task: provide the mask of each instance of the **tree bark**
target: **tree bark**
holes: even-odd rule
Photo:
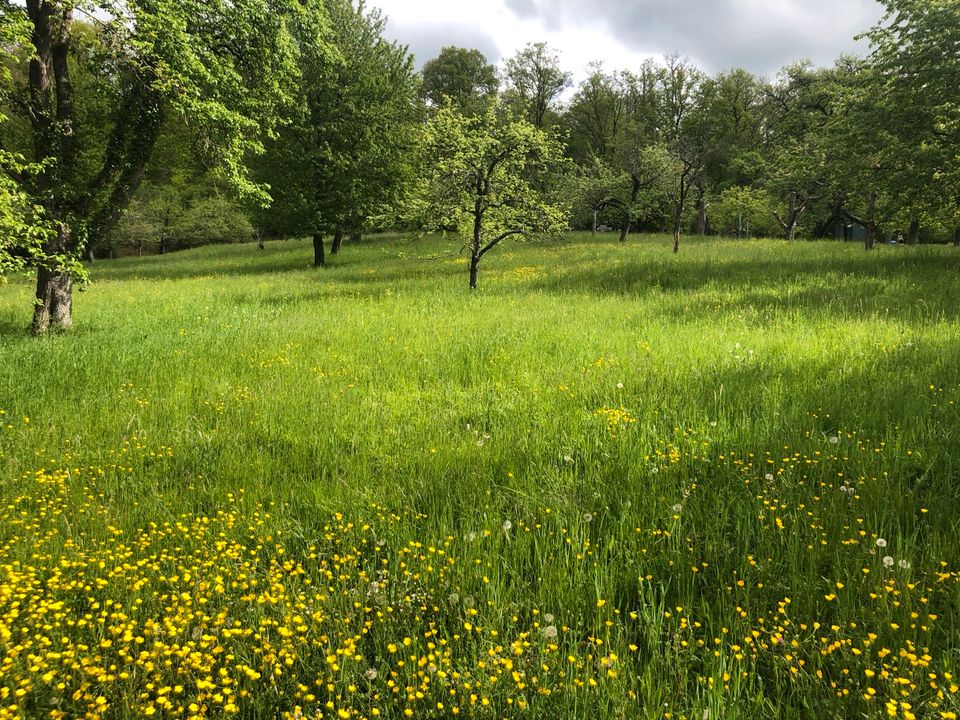
[[[866,229],[865,249],[869,251],[874,248],[876,239],[876,204],[878,193],[874,191],[869,195]]]
[[[93,246],[92,245],[88,247],[87,254],[87,259],[90,264],[94,264],[96,260],[95,253]]]
[[[470,277],[469,286],[471,290],[475,290],[477,286],[479,262],[480,258],[475,253],[471,255],[470,268]]]
[[[597,234],[598,222],[598,210],[594,207],[592,217],[592,234],[595,235]]]
[[[40,266],[37,275],[36,300],[32,328],[34,334],[41,335],[52,329],[66,329],[72,326],[72,286],[73,278],[69,272],[57,267]],[[70,231],[66,224],[60,223],[56,237],[44,248],[47,258],[52,259],[63,255],[70,246]]]
[[[331,246],[330,253],[332,255],[338,254],[342,246],[344,236],[345,232],[344,232],[343,228],[337,228],[334,235]]]
[[[908,234],[908,241],[910,245],[915,245],[919,244],[919,239],[920,223],[917,217],[912,218]]]
[[[677,205],[675,208],[673,240],[673,251],[675,254],[679,251],[682,223],[682,216],[683,210],[682,205]]]
[[[628,214],[622,221],[619,239],[620,243],[625,242],[629,234],[630,226],[630,219]]]
[[[955,229],[954,238],[954,246],[960,248],[960,226],[959,226]]]
[[[38,270],[36,295],[37,303],[34,313],[32,328],[34,334],[41,335],[53,329],[69,329],[72,324],[72,277],[69,272],[42,268]]]
[[[318,231],[315,231],[313,235],[314,259],[314,267],[325,267],[325,253],[322,234]]]
[[[784,232],[785,239],[789,242],[795,241],[796,236],[796,232],[800,219],[806,211],[806,200],[802,203],[798,204],[798,193],[792,192],[788,195],[789,211],[785,221],[778,212],[774,212],[774,215]]]
[[[705,199],[705,189],[698,186],[698,194],[696,204],[697,211],[696,232],[698,236],[705,236],[707,232],[707,207]]]

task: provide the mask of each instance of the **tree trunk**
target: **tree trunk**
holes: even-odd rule
[[[697,210],[696,232],[698,236],[705,236],[707,233],[707,206],[705,200],[705,192],[702,188],[698,188],[698,194],[696,206]]]
[[[323,237],[321,233],[316,230],[313,235],[313,244],[315,257],[314,258],[314,267],[325,267],[325,251],[323,241]]]
[[[32,328],[35,335],[42,335],[53,329],[68,329],[72,324],[72,278],[68,272],[44,268],[40,268],[38,272],[36,293],[37,303],[34,313]]]
[[[796,223],[791,223],[788,227],[785,232],[786,240],[789,242],[793,242],[796,237]]]
[[[592,217],[592,234],[595,235],[597,234],[598,222],[598,210],[594,207]]]
[[[673,252],[678,254],[681,234],[683,205],[675,207],[673,242]]]
[[[475,290],[477,286],[478,276],[478,268],[480,259],[478,255],[474,253],[471,255],[470,268],[470,284],[469,286],[471,290]]]
[[[52,329],[68,329],[72,324],[72,277],[69,272],[54,267],[40,266],[37,273],[36,302],[32,326],[34,334],[41,335]],[[60,222],[56,236],[43,248],[48,261],[56,262],[56,259],[68,253],[72,247],[70,230],[67,224]]]
[[[915,245],[919,244],[919,238],[920,224],[918,218],[912,218],[908,234],[908,241],[910,245]]]
[[[629,216],[625,216],[622,222],[619,239],[620,242],[625,242],[629,234],[630,226],[630,220]]]
[[[876,239],[876,204],[878,193],[875,191],[870,194],[868,202],[868,211],[867,215],[865,248],[868,252],[874,248]]]
[[[92,245],[87,249],[87,258],[89,263],[91,264],[95,263],[96,259],[94,249]]]
[[[954,238],[954,246],[960,248],[960,226],[959,226],[955,229]]]
[[[330,254],[334,255],[339,253],[342,245],[345,232],[342,228],[337,228],[334,235],[331,246]]]

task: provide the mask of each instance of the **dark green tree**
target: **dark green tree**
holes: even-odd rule
[[[437,57],[425,63],[422,70],[422,96],[432,107],[441,107],[447,99],[464,113],[481,113],[485,103],[497,94],[500,87],[495,68],[479,50],[449,46],[443,48]]]

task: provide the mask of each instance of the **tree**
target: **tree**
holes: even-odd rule
[[[612,207],[619,216],[629,212],[625,201],[621,196],[629,181],[625,173],[615,170],[597,157],[590,165],[576,165],[564,180],[565,192],[575,210],[587,210],[590,214],[590,227],[593,234],[597,233],[600,213]],[[582,227],[587,223],[583,222],[576,227]]]
[[[510,89],[526,113],[528,119],[536,128],[543,128],[548,111],[563,91],[571,85],[572,74],[561,69],[558,55],[549,48],[546,43],[539,42],[529,44],[506,61],[506,75]]]
[[[167,114],[182,116],[194,133],[196,151],[242,196],[266,203],[269,198],[264,188],[251,181],[245,160],[262,149],[261,139],[272,130],[297,70],[297,59],[287,30],[291,21],[311,15],[324,22],[325,13],[315,0],[250,0],[240,3],[218,0],[128,0],[122,4],[109,0],[84,3],[84,12],[103,39],[93,57],[76,53],[77,38],[88,29],[76,20],[77,3],[67,0],[28,0],[22,8],[6,0],[4,13],[29,24],[31,47],[26,81],[14,91],[13,106],[27,127],[27,147],[40,171],[26,176],[6,169],[7,177],[49,218],[55,230],[42,242],[42,256],[37,263],[37,302],[32,325],[35,333],[71,326],[74,272],[68,261],[79,256],[91,237],[100,237],[115,224],[140,183]],[[104,132],[83,125],[84,107],[97,100],[72,80],[78,66],[96,61],[95,76],[111,91]]]
[[[713,227],[721,233],[734,236],[740,239],[746,237],[767,237],[774,229],[773,222],[774,202],[765,189],[745,186],[733,186],[722,191],[713,204],[711,214]]]
[[[438,57],[426,62],[422,70],[422,84],[421,95],[432,107],[441,107],[447,99],[463,113],[481,113],[485,102],[495,96],[499,88],[496,70],[479,50],[449,46],[443,48]]]
[[[624,94],[618,76],[606,73],[601,64],[594,64],[588,77],[580,83],[565,115],[565,122],[569,135],[568,153],[580,164],[589,164],[596,158],[613,163],[616,143],[624,119],[625,105]]]
[[[454,229],[463,237],[470,252],[470,289],[476,289],[480,259],[506,238],[537,233],[548,235],[558,233],[567,227],[567,210],[550,201],[537,180],[560,176],[562,169],[562,147],[556,139],[524,120],[514,117],[509,109],[492,105],[481,115],[469,116],[449,105],[438,110],[427,126],[424,147],[424,180],[417,214],[427,229]]]
[[[673,252],[678,253],[684,213],[690,192],[696,188],[700,190],[699,209],[703,210],[703,169],[711,140],[706,131],[706,114],[702,106],[698,104],[698,91],[703,80],[702,74],[686,60],[673,55],[667,59],[663,76],[662,127],[672,158],[671,191],[673,210]]]
[[[314,266],[326,265],[324,235],[333,235],[332,253],[336,255],[346,234],[359,234],[373,218],[392,215],[405,202],[416,175],[416,153],[423,112],[418,96],[418,81],[408,48],[383,38],[386,20],[377,10],[368,11],[363,3],[355,5],[349,0],[327,0],[333,57],[320,56],[303,66],[301,102],[294,109],[260,166],[263,179],[275,189],[277,204],[260,214],[259,225],[286,233],[308,232],[314,236]],[[310,43],[314,30],[306,26],[296,33],[299,42]]]
[[[612,143],[613,158],[618,168],[624,172],[628,180],[628,189],[622,195],[624,213],[621,225],[620,241],[624,242],[628,235],[632,221],[648,213],[657,199],[662,199],[664,181],[668,174],[670,162],[667,152],[659,141],[659,122],[662,98],[659,89],[663,71],[651,62],[646,62],[638,73],[621,73],[618,77],[618,85],[621,94],[623,115]]]
[[[35,204],[22,187],[22,182],[41,171],[41,167],[31,163],[21,154],[0,148],[0,281],[8,274],[25,272],[43,258],[43,247],[53,230],[43,208]],[[11,66],[23,61],[11,49],[24,47],[29,36],[29,26],[24,15],[15,8],[4,5],[0,7],[0,130],[4,130],[9,118],[1,111],[11,100],[12,79]],[[65,263],[66,258],[59,258],[58,262]],[[3,147],[9,144],[4,140]]]
[[[954,242],[960,248],[960,128],[960,18],[960,3],[955,0],[882,0],[887,10],[885,17],[866,34],[874,50],[868,62],[876,77],[873,92],[878,110],[878,121],[900,141],[895,146],[885,145],[885,166],[898,169],[899,181],[904,182],[903,169],[915,179],[907,185],[922,187],[928,199],[911,215],[919,222],[920,215],[929,214],[930,199],[941,199],[941,216],[955,225]]]

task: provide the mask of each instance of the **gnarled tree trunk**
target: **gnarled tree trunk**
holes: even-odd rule
[[[36,297],[37,303],[34,310],[32,329],[35,334],[43,334],[52,329],[68,329],[72,324],[72,291],[73,279],[70,272],[58,267],[40,266],[37,274]],[[56,236],[45,248],[45,253],[49,259],[64,255],[71,246],[69,226],[61,223]]]

